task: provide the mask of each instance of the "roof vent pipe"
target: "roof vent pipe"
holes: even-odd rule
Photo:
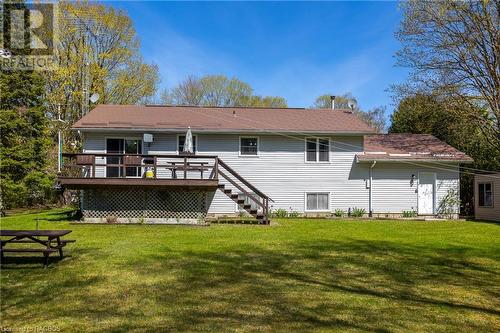
[[[330,96],[331,102],[331,109],[335,109],[335,100],[336,96]]]

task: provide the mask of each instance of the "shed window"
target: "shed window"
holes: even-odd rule
[[[493,196],[492,183],[479,183],[479,207],[493,207]]]
[[[329,160],[330,143],[328,138],[306,138],[306,161],[311,162],[328,162]]]
[[[307,193],[306,197],[306,201],[307,201],[306,207],[308,211],[319,211],[328,210],[329,208],[329,194],[327,193]]]
[[[256,137],[241,137],[240,140],[240,155],[249,156],[257,156],[258,154],[258,138]]]

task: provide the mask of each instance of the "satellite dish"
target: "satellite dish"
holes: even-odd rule
[[[352,111],[356,106],[356,101],[352,99],[349,99],[348,102],[348,106]]]
[[[99,100],[100,96],[98,93],[95,93],[90,96],[90,100],[92,103],[96,103]]]
[[[6,59],[11,58],[12,54],[9,50],[5,49],[0,49],[0,57]]]

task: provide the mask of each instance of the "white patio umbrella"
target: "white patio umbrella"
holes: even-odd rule
[[[193,150],[193,138],[190,128],[189,126],[185,136],[185,140],[183,150],[184,153],[191,153],[191,155],[194,151]]]

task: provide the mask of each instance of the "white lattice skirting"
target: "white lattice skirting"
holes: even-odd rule
[[[108,223],[187,223],[192,224],[203,223],[209,207],[214,195],[214,191],[168,190],[146,189],[132,189],[94,189],[82,191],[82,211],[85,222]]]

